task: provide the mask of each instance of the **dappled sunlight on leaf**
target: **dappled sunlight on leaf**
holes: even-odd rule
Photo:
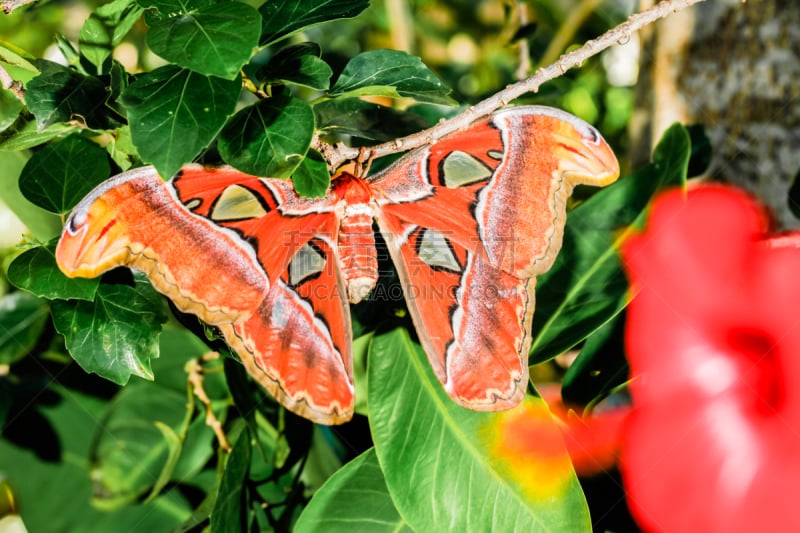
[[[528,397],[519,407],[509,411],[499,412],[487,420],[481,431],[491,462],[502,474],[520,486],[526,497],[532,500],[542,500],[559,496],[568,490],[568,485],[573,476],[573,470],[562,435],[546,404],[539,399]]]

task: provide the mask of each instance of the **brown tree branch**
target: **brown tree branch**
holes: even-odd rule
[[[5,13],[9,14],[18,8],[34,2],[38,0],[0,0],[0,6]]]
[[[528,92],[536,92],[543,83],[559,77],[572,68],[582,65],[586,60],[617,43],[626,43],[630,38],[631,34],[656,21],[672,13],[680,11],[705,0],[665,0],[641,12],[630,16],[628,20],[611,29],[598,38],[587,42],[581,47],[563,55],[555,62],[548,66],[539,69],[530,77],[508,86],[503,90],[467,109],[455,117],[441,122],[433,127],[403,138],[374,146],[368,149],[371,157],[380,157],[424,146],[453,133],[464,129],[476,120],[486,116]],[[359,149],[349,147],[340,142],[334,146],[322,142],[317,136],[313,144],[314,148],[321,152],[328,162],[330,168],[336,169],[346,161],[353,160],[359,156]]]

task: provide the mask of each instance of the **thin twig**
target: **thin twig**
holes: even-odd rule
[[[369,148],[370,156],[377,158],[423,146],[453,133],[464,129],[476,120],[488,115],[528,92],[536,92],[543,83],[561,76],[569,69],[582,65],[586,60],[619,42],[628,42],[632,33],[674,12],[680,11],[704,0],[665,0],[644,11],[630,16],[628,20],[611,29],[598,38],[587,42],[581,47],[561,56],[557,61],[550,65],[539,69],[530,77],[508,86],[503,90],[469,108],[455,117],[441,122],[435,126],[412,135]],[[346,161],[354,159],[359,156],[359,149],[348,147],[341,143],[331,146],[315,138],[314,147],[322,153],[331,168],[336,169]]]

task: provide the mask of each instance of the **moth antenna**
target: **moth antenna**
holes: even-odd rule
[[[359,147],[359,154],[355,162],[355,175],[361,178],[365,177],[368,173],[375,155],[375,152],[365,147]]]

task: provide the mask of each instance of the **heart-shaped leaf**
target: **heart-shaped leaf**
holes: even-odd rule
[[[240,170],[254,175],[281,178],[288,178],[300,164],[310,145],[314,130],[314,115],[310,106],[302,100],[286,95],[263,100],[236,113],[221,132],[218,144],[219,153],[225,161]]]
[[[111,170],[106,152],[96,144],[78,135],[70,135],[61,141],[50,144],[35,152],[27,162],[19,177],[19,189],[29,201],[42,208],[54,213],[63,214],[67,212],[98,184],[109,177]]]
[[[236,79],[242,66],[248,62],[258,44],[261,27],[260,14],[247,4],[235,1],[224,1],[218,3],[160,0],[156,2],[142,2],[144,6],[157,8],[162,16],[149,18],[151,26],[146,38],[147,44],[156,54],[177,65],[207,76],[215,76],[231,80]]]
[[[119,507],[130,503],[147,492],[159,478],[160,473],[171,458],[175,462],[180,451],[180,443],[166,436],[167,428],[175,432],[180,426],[186,413],[186,398],[184,394],[148,383],[138,382],[125,387],[116,395],[105,413],[94,440],[91,453],[94,462],[92,476],[96,491],[95,501],[107,509]]]
[[[327,191],[331,181],[330,173],[328,171],[327,164],[320,154],[314,150],[310,150],[292,176],[292,180],[295,190],[302,196],[312,198],[319,198],[324,196]]]
[[[157,358],[159,353],[158,338],[163,324],[167,319],[161,297],[143,278],[133,286],[104,284],[99,287],[94,302],[75,300],[64,301],[58,300],[52,302],[51,309],[54,326],[65,338],[68,351],[79,365],[87,372],[95,373],[120,385],[126,384],[132,373],[152,381],[151,359]]]
[[[87,76],[69,68],[45,59],[40,59],[35,63],[41,72],[38,76],[30,80],[26,86],[25,98],[28,108],[36,117],[38,128],[43,129],[55,123],[76,120],[91,128],[102,129],[108,125],[105,103],[109,94],[104,85],[98,78]]]
[[[191,161],[212,141],[234,109],[241,91],[241,80],[237,78],[231,81],[203,75],[169,65],[141,75],[123,92],[122,101],[127,108],[132,137],[142,159],[153,164],[164,177],[172,176],[186,163]]]
[[[69,299],[92,300],[99,286],[99,279],[71,278],[66,277],[58,268],[55,258],[55,248],[58,241],[54,241],[45,246],[38,246],[24,252],[13,260],[8,269],[8,280],[15,285],[40,297],[51,299]]]

